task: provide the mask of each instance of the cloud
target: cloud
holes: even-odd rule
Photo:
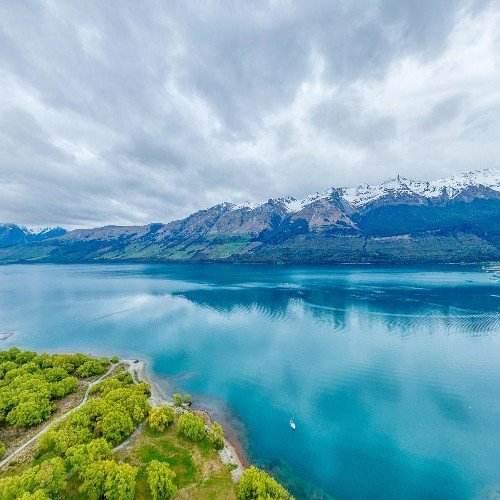
[[[447,175],[472,168],[498,166],[500,83],[500,8],[494,2],[466,0],[380,0],[368,3],[360,0],[313,1],[272,0],[249,3],[212,1],[192,2],[66,2],[59,0],[9,0],[0,4],[0,220],[27,224],[81,226],[167,221],[222,201],[259,200],[286,194],[299,196],[331,186],[381,181],[398,173],[417,178]]]

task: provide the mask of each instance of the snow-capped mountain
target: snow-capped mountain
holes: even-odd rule
[[[443,178],[432,181],[418,181],[399,176],[376,185],[363,184],[356,187],[350,187],[330,188],[323,192],[317,192],[302,199],[297,199],[293,197],[277,198],[271,200],[276,203],[281,204],[287,213],[293,214],[299,212],[309,205],[319,200],[331,198],[332,194],[337,193],[355,210],[364,207],[380,200],[389,199],[412,198],[416,199],[421,198],[433,201],[446,201],[451,200],[468,191],[482,189],[492,190],[500,194],[500,169],[490,169],[476,170],[447,178]],[[254,210],[267,202],[257,203],[246,202],[231,205],[232,210]]]
[[[14,224],[0,224],[0,247],[5,247],[9,246],[29,243],[38,241],[42,241],[47,239],[61,236],[65,234],[66,230],[60,227],[31,227],[21,226]]]
[[[387,263],[500,261],[500,169],[487,169],[427,182],[411,180],[401,177],[376,185],[363,185],[353,188],[333,187],[298,200],[293,197],[274,198],[261,203],[236,204],[225,202],[170,223],[123,227],[114,226],[65,232],[61,229],[30,231],[12,225],[0,227],[0,262],[15,262],[28,260],[64,262],[134,260],[139,261],[214,261],[314,263],[376,262]]]
[[[377,185],[362,185],[355,188],[342,188],[343,196],[353,207],[359,208],[389,196],[413,196],[425,198],[431,200],[445,199],[450,200],[471,189],[486,188],[500,193],[500,169],[483,169],[469,172],[459,175],[427,182],[411,180],[400,176],[396,178]]]

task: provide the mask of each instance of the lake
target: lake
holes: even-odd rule
[[[237,435],[251,460],[276,474],[299,498],[384,499],[436,498],[443,499],[488,498],[500,493],[500,282],[493,266],[432,266],[416,268],[385,268],[365,266],[307,267],[176,264],[168,265],[20,265],[0,267],[0,346],[56,351],[80,351],[145,358],[166,393],[178,390],[191,393],[197,405],[210,408]],[[298,425],[294,433],[288,425],[292,416]]]

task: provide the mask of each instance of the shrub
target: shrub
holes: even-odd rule
[[[188,439],[195,442],[203,440],[206,436],[206,432],[205,423],[202,417],[190,412],[186,412],[181,415],[178,420],[178,433]]]
[[[208,438],[213,447],[217,450],[224,448],[224,432],[222,427],[218,422],[214,422],[210,428],[208,432]]]
[[[173,395],[173,399],[175,406],[181,406],[185,405],[190,406],[192,403],[192,399],[191,395],[187,394],[188,393],[182,394],[178,393],[174,393]]]
[[[151,409],[149,413],[148,422],[149,427],[155,431],[162,432],[174,422],[174,411],[170,408],[166,406],[159,406]]]
[[[264,471],[252,466],[244,471],[237,488],[238,500],[293,500],[293,498],[284,487],[280,485],[277,481]]]
[[[177,488],[174,482],[175,474],[170,468],[168,464],[154,460],[148,464],[146,471],[147,471],[147,480],[152,499],[155,500],[168,500],[174,498]]]

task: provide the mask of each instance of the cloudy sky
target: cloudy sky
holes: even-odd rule
[[[3,0],[0,7],[0,221],[37,225],[93,226],[108,223],[128,224],[170,220],[222,201],[253,201],[289,194],[297,197],[329,187],[381,181],[399,174],[416,178],[437,178],[466,170],[500,165],[500,2],[493,0],[358,0],[180,1]]]

